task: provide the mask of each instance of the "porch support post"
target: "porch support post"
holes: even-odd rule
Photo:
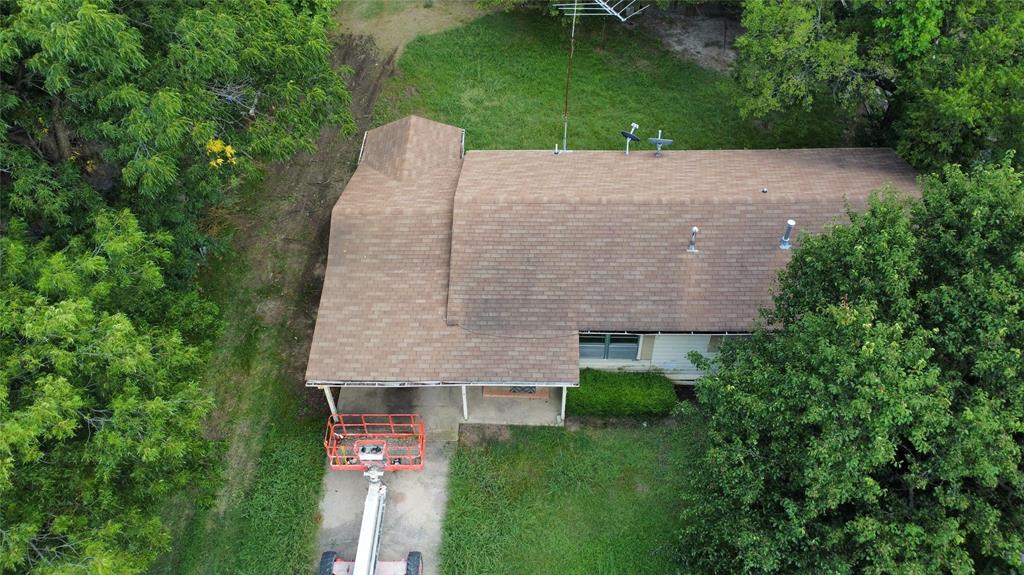
[[[467,388],[465,385],[461,385],[461,389],[463,417],[463,419],[468,421],[468,411]]]
[[[335,422],[339,421],[338,413],[337,409],[331,389],[328,385],[321,388],[324,390],[328,404],[332,417]]]
[[[558,423],[564,423],[565,419],[566,400],[567,394],[569,388],[566,386],[562,386],[560,414],[558,419]]]

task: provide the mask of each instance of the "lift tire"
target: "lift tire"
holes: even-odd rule
[[[333,575],[333,569],[337,553],[333,551],[327,551],[322,554],[320,561],[319,575]]]
[[[423,569],[421,552],[413,551],[407,554],[406,575],[422,575]]]

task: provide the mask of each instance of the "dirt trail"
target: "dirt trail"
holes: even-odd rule
[[[723,72],[729,71],[736,59],[735,40],[743,31],[740,25],[740,13],[736,6],[675,6],[665,10],[653,9],[638,19],[638,24],[644,28],[655,37],[659,38],[666,49],[684,59],[692,61],[703,67]]]
[[[469,22],[485,13],[478,8],[475,1],[465,0],[436,1],[430,0],[372,0],[368,2],[345,1],[339,8],[336,14],[340,30],[343,34],[372,37],[381,53],[390,54],[397,59],[405,45],[419,35],[437,33]]]

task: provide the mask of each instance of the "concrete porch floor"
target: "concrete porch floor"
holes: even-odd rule
[[[548,399],[484,398],[481,387],[466,387],[469,420],[463,420],[461,386],[436,386],[401,388],[342,388],[334,393],[339,413],[417,413],[423,418],[427,437],[426,459],[423,470],[388,473],[383,480],[388,487],[388,498],[381,541],[381,560],[403,559],[410,550],[423,552],[425,572],[438,572],[442,522],[446,508],[449,463],[456,446],[460,422],[477,423],[558,426],[562,389],[552,389]],[[346,559],[354,559],[367,481],[359,472],[326,470],[320,505],[321,523],[319,537],[319,552],[333,550]]]

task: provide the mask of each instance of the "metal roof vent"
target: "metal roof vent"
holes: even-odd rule
[[[687,250],[687,252],[692,253],[697,253],[698,251],[696,244],[697,235],[700,229],[696,226],[692,226],[689,243]]]
[[[791,238],[792,232],[795,226],[795,220],[789,219],[786,226],[783,236],[780,240],[779,247],[780,249],[787,250],[791,248]]]

